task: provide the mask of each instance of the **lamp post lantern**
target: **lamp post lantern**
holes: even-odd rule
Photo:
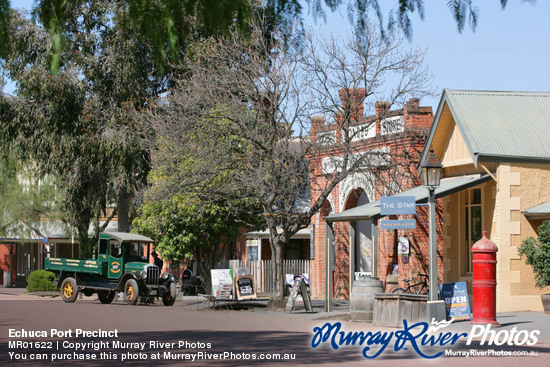
[[[435,155],[432,147],[428,156],[420,166],[423,183],[429,191],[429,282],[429,289],[430,287],[429,300],[426,310],[426,317],[428,322],[435,318],[438,321],[446,319],[445,310],[445,305],[443,301],[438,301],[438,291],[437,240],[436,224],[435,197],[435,191],[440,184],[442,169],[442,164]]]
[[[421,165],[421,173],[424,186],[425,186],[430,190],[430,194],[433,194],[435,190],[440,184],[441,175],[442,169],[442,164],[435,155],[432,147],[429,155]]]

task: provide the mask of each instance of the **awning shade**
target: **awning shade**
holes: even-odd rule
[[[525,216],[531,219],[546,219],[550,218],[550,201],[543,203],[534,207],[528,209],[523,212]]]
[[[490,174],[478,175],[471,175],[442,179],[440,186],[436,189],[435,194],[436,198],[443,197],[483,183],[491,180]],[[325,221],[329,222],[356,221],[367,220],[381,217],[380,212],[380,202],[379,200],[325,217]],[[424,186],[419,186],[392,196],[414,196],[417,203],[424,203],[428,201],[428,189]]]

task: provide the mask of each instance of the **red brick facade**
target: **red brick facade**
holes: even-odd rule
[[[12,285],[15,284],[15,261],[16,261],[14,253],[11,254],[11,261],[10,258],[10,247],[12,252],[14,245],[12,244],[0,244],[0,284],[3,288],[9,285],[9,281],[6,285],[4,281],[8,281],[7,277],[10,272],[10,264],[12,264],[11,283]]]
[[[382,197],[413,188],[421,184],[417,170],[420,154],[424,146],[426,136],[433,119],[432,107],[419,107],[419,99],[410,99],[402,109],[390,111],[387,102],[376,102],[376,116],[363,117],[362,103],[357,107],[354,125],[369,126],[369,133],[352,142],[352,148],[359,152],[372,151],[382,151],[388,153],[391,163],[368,169],[373,174],[355,173],[352,177],[348,176],[333,189],[321,212],[312,218],[315,230],[314,258],[312,266],[311,282],[312,296],[317,299],[325,296],[325,225],[324,216],[337,213],[355,207],[361,194],[365,193],[370,203]],[[413,230],[381,230],[378,225],[378,276],[386,285],[386,291],[391,291],[397,284],[386,284],[386,276],[392,273],[394,265],[398,266],[399,285],[403,286],[403,279],[417,278],[416,273],[428,274],[428,252],[427,207],[419,207],[416,215],[400,216],[400,219],[410,218],[417,219],[417,228]],[[335,237],[335,268],[332,272],[333,298],[348,298],[350,290],[349,273],[349,222],[335,222],[333,226]],[[327,181],[322,165],[319,161],[326,157],[338,155],[341,132],[336,124],[325,124],[323,118],[312,118],[311,139],[316,139],[321,135],[332,134],[334,146],[326,156],[318,156],[316,161],[311,163],[312,201],[319,196]],[[408,263],[404,263],[402,256],[397,254],[397,244],[399,237],[408,236],[410,247]],[[442,260],[443,250],[442,241],[439,240],[438,278],[442,281],[443,275]],[[441,208],[438,204],[438,237],[441,238]],[[394,131],[388,129],[389,121],[397,121],[400,127]],[[359,100],[363,99],[364,90],[359,89],[354,91],[359,94]],[[341,90],[341,97],[349,91]]]

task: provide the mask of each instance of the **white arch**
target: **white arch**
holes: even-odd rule
[[[346,200],[352,191],[358,188],[362,188],[365,192],[370,202],[375,200],[374,178],[372,174],[368,174],[359,173],[355,173],[345,178],[340,184],[339,197],[339,203],[338,207],[340,212],[343,212]]]
[[[330,206],[330,211],[327,215],[327,216],[332,214],[335,213],[335,208],[333,196],[332,194],[329,194],[327,198],[325,200],[329,202]],[[316,214],[317,216],[317,224],[319,224],[321,220],[322,217],[321,216],[322,209]]]

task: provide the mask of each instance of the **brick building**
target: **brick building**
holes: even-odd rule
[[[409,100],[402,109],[390,110],[388,102],[378,101],[375,106],[375,115],[364,117],[363,101],[365,97],[363,89],[353,90],[358,104],[350,131],[355,131],[350,147],[359,154],[363,152],[373,153],[367,168],[363,170],[358,170],[341,181],[334,189],[318,214],[313,217],[311,226],[314,230],[314,259],[312,264],[311,285],[313,298],[322,298],[325,294],[325,216],[336,214],[355,207],[374,202],[381,197],[400,192],[417,186],[419,182],[417,166],[433,116],[431,107],[420,107],[418,99],[414,98]],[[428,246],[427,225],[420,221],[417,230],[402,230],[380,231],[376,239],[376,222],[372,220],[356,222],[353,241],[356,245],[354,253],[350,254],[350,222],[340,222],[332,224],[335,237],[333,252],[334,256],[330,264],[332,280],[332,296],[336,298],[348,298],[350,291],[350,274],[357,272],[373,273],[373,265],[377,264],[377,276],[384,281],[397,264],[400,279],[428,268],[425,248]],[[313,141],[323,140],[332,147],[323,155],[316,156],[316,162],[311,162],[312,201],[318,197],[325,184],[325,178],[331,169],[331,165],[341,152],[342,132],[337,124],[326,124],[323,118],[313,117],[310,135]],[[397,255],[398,240],[403,237],[409,238],[411,256],[407,260]],[[378,258],[373,258],[373,240],[378,242]],[[343,101],[344,94],[350,90],[340,90],[340,96]],[[427,219],[427,210],[421,209],[419,213],[423,210]]]
[[[484,232],[498,246],[496,273],[496,312],[542,310],[541,294],[547,294],[550,288],[536,289],[533,271],[518,254],[518,248],[527,238],[536,237],[538,228],[544,220],[550,219],[550,150],[548,144],[550,133],[550,93],[531,92],[453,90],[446,89],[441,98],[421,156],[421,161],[427,157],[432,147],[443,168],[441,184],[434,192],[438,202],[437,232],[438,256],[438,283],[465,282],[471,301],[473,277],[472,247]],[[335,241],[329,236],[330,243],[339,241],[338,225],[382,217],[378,202],[372,202],[323,218],[329,223],[334,223]],[[422,258],[426,251],[424,237],[418,237],[415,242],[419,245],[411,247],[409,264],[405,264],[398,258],[399,278],[412,273],[416,257],[417,266],[429,260]],[[388,291],[388,277],[384,277],[384,251],[388,251],[388,233],[381,232],[383,240],[378,241],[379,278],[386,281],[386,291]],[[427,189],[421,185],[395,195],[414,196],[417,204],[427,201]],[[417,208],[417,223],[422,226],[425,211]],[[413,235],[424,235],[420,232]]]

